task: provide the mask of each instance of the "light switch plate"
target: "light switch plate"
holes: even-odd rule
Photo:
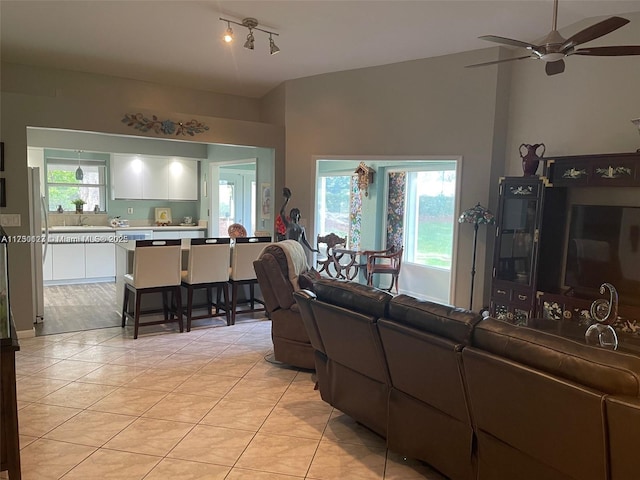
[[[0,214],[0,224],[4,227],[21,227],[21,214]]]
[[[134,212],[134,211],[133,207],[128,207],[127,209],[127,213],[129,214],[133,214]]]

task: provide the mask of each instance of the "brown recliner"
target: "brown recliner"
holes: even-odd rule
[[[291,257],[304,258],[304,251],[302,246],[294,240],[285,240],[266,247],[257,260],[253,262],[256,275],[265,303],[265,307],[272,321],[272,337],[274,348],[274,356],[277,361],[300,368],[315,369],[314,351],[302,320],[298,306],[293,297],[294,290],[298,289],[295,272],[289,271],[294,267],[291,263]]]
[[[322,398],[360,423],[382,436],[386,436],[388,399],[390,381],[384,353],[377,328],[377,320],[386,315],[391,295],[368,286],[341,280],[319,279],[314,286],[317,298],[309,303],[313,315],[312,320],[317,326],[318,340],[326,353],[326,382],[320,374],[318,380]],[[317,358],[322,360],[322,351]]]
[[[464,370],[477,435],[478,457],[478,480],[568,480],[598,480],[610,478],[606,407],[608,395],[637,397],[640,389],[640,359],[634,356],[592,347],[550,334],[488,318],[477,325],[473,332],[472,345],[462,350]],[[629,404],[608,405],[613,421]],[[621,431],[620,422],[614,421],[612,434],[614,446],[618,437],[616,431]],[[618,463],[616,472],[625,472],[625,467]],[[632,478],[617,474],[616,478]],[[614,465],[618,457],[613,454]]]
[[[481,321],[480,315],[459,308],[416,299],[406,295],[400,295],[390,300],[388,317],[377,321],[388,364],[392,385],[389,398],[389,416],[387,438],[389,448],[403,455],[425,461],[453,480],[470,480],[475,478],[475,467],[474,437],[462,367],[462,350],[470,341],[474,326]]]

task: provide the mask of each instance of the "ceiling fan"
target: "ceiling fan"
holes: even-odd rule
[[[562,73],[565,69],[564,58],[573,55],[600,56],[617,56],[640,55],[640,46],[615,46],[589,47],[576,49],[577,46],[608,34],[630,22],[627,19],[615,16],[605,19],[578,32],[567,39],[561,36],[557,29],[558,0],[554,0],[554,8],[552,26],[552,30],[538,46],[527,42],[493,35],[489,35],[478,37],[485,40],[511,46],[523,47],[530,51],[529,55],[471,65],[466,67],[476,67],[530,58],[546,61],[545,70],[548,76]]]

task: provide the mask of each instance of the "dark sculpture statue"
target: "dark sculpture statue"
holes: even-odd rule
[[[283,194],[285,200],[280,210],[280,216],[286,228],[285,238],[295,240],[299,242],[310,251],[315,252],[319,252],[319,250],[313,248],[309,243],[307,239],[304,227],[299,224],[301,213],[298,208],[291,208],[288,220],[285,213],[285,209],[291,197],[291,192],[289,188],[285,187],[283,189]]]

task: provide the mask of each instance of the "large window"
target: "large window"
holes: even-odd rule
[[[407,172],[407,203],[405,221],[405,226],[407,234],[405,239],[406,261],[426,266],[450,269],[452,260],[455,205],[455,195],[456,179],[455,164],[451,165],[440,165],[437,170]]]
[[[59,205],[66,211],[75,211],[74,201],[79,199],[85,201],[85,210],[93,210],[96,204],[101,212],[106,211],[106,161],[82,160],[77,161],[66,159],[54,159],[48,158],[46,168],[46,193],[48,201],[48,211],[56,211]],[[76,179],[76,171],[80,166],[83,174],[81,180]]]
[[[321,176],[318,180],[318,194],[317,201],[318,223],[317,230],[320,235],[324,235],[330,233],[334,233],[340,237],[350,237],[350,198],[352,175],[339,175],[337,176]]]

